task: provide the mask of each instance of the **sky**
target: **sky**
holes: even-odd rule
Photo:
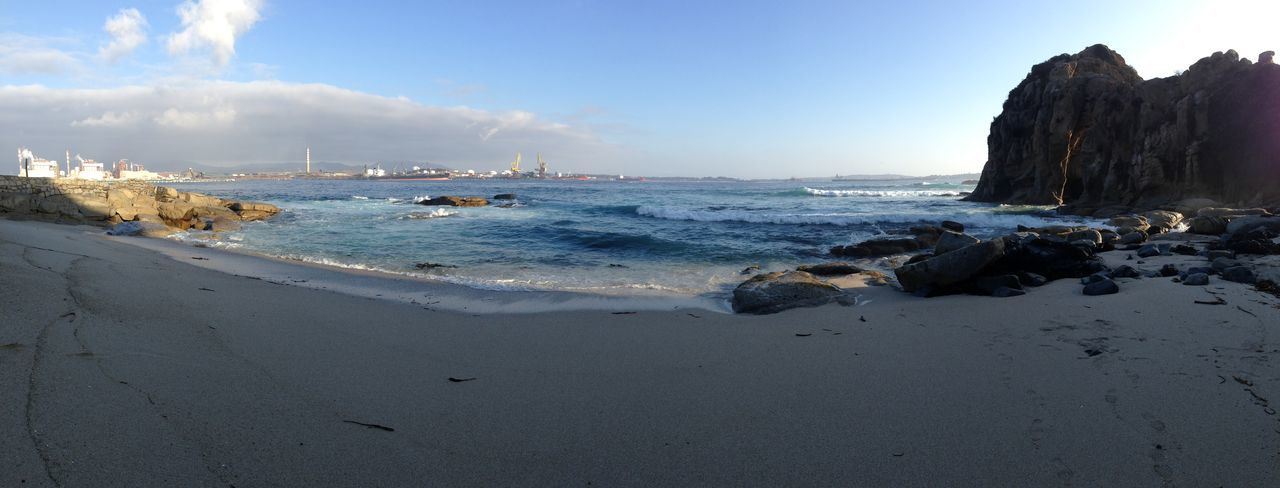
[[[1146,78],[1169,76],[1212,52],[1234,49],[1250,60],[1265,50],[1280,50],[1280,2],[1271,1],[877,2],[833,1],[511,1],[317,2],[274,0],[146,0],[26,1],[0,0],[0,147],[30,147],[37,155],[61,160],[65,150],[104,162],[125,158],[162,170],[258,163],[301,162],[308,146],[315,160],[356,164],[424,162],[462,169],[503,169],[519,150],[528,159],[540,152],[555,171],[656,176],[804,177],[840,174],[951,174],[980,171],[986,157],[986,135],[1006,96],[1037,62],[1098,43],[1110,45]],[[17,164],[0,166],[0,173],[15,174]]]

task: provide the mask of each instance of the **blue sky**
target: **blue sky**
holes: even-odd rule
[[[363,2],[357,6],[313,2],[204,0],[188,5],[213,15],[248,10],[254,19],[230,38],[235,53],[219,61],[214,41],[173,53],[169,36],[211,18],[182,24],[179,1],[0,2],[0,83],[10,90],[0,103],[46,98],[62,119],[24,126],[18,135],[0,136],[0,143],[31,146],[39,153],[58,154],[69,144],[106,160],[123,158],[215,164],[293,160],[306,144],[328,160],[360,164],[382,160],[430,160],[456,167],[497,170],[516,151],[543,152],[557,169],[605,173],[779,177],[861,173],[933,174],[978,171],[984,161],[987,127],[1003,100],[1034,63],[1103,42],[1122,54],[1145,77],[1166,76],[1215,51],[1234,48],[1247,58],[1280,46],[1275,2],[898,2],[645,2],[573,1]],[[107,61],[100,49],[113,38],[103,28],[108,18],[132,7],[145,22],[141,44]],[[116,96],[126,86],[132,96]]]

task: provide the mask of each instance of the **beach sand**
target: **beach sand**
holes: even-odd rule
[[[532,312],[527,302],[448,286],[404,283],[396,288],[443,296],[444,307],[301,286],[363,280],[362,275],[299,266],[304,284],[218,272],[221,261],[256,259],[193,246],[186,258],[103,237],[100,229],[0,219],[0,486],[1280,486],[1280,376],[1271,357],[1280,354],[1280,299],[1216,278],[1208,287],[1183,286],[1166,279],[1120,280],[1120,294],[1087,298],[1076,280],[1060,280],[1013,298],[958,296],[920,299],[883,287],[860,288],[862,305],[799,309],[769,316],[741,316],[694,308],[647,310],[641,302],[613,301]],[[475,311],[471,303],[526,303]],[[1187,257],[1147,259],[1147,268]],[[263,270],[286,265],[262,258]],[[1225,305],[1196,304],[1219,296]]]

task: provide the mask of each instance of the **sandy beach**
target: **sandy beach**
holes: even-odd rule
[[[1085,297],[1074,280],[1058,280],[1021,298],[956,296],[921,299],[884,287],[865,288],[859,306],[832,305],[765,316],[745,316],[692,308],[665,311],[606,307],[526,313],[470,313],[299,286],[216,271],[219,259],[251,259],[193,246],[187,260],[106,238],[99,228],[0,220],[0,424],[0,485],[9,486],[1252,486],[1280,484],[1280,377],[1273,362],[1280,301],[1245,285],[1216,281],[1207,287],[1182,286],[1167,279],[1121,280],[1121,294]],[[1226,305],[1196,304],[1221,297]]]

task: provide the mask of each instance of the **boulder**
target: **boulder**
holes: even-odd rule
[[[1148,234],[1141,230],[1134,230],[1136,231],[1129,232],[1122,235],[1118,242],[1119,244],[1124,245],[1135,244],[1145,242],[1148,238]]]
[[[257,202],[236,202],[227,203],[226,207],[235,213],[244,221],[254,221],[263,220],[281,212],[281,209],[273,205]]]
[[[1047,278],[1036,273],[1028,272],[1018,272],[1019,281],[1026,286],[1035,287],[1042,286],[1048,282]]]
[[[1197,212],[1197,216],[1202,216],[1232,218],[1243,216],[1270,215],[1266,209],[1258,208],[1237,209],[1229,208],[1221,208],[1211,207],[1201,209]]]
[[[1231,234],[1233,238],[1240,238],[1257,229],[1263,229],[1275,233],[1280,233],[1280,217],[1270,216],[1245,216],[1232,219],[1227,225],[1225,233]]]
[[[818,276],[841,276],[862,273],[863,269],[846,262],[830,262],[820,264],[799,266],[796,271],[806,272]],[[758,265],[756,269],[758,272]]]
[[[945,220],[940,223],[941,227],[952,232],[963,233],[965,229],[964,225],[958,222],[947,220]]]
[[[1070,242],[1085,240],[1092,242],[1095,246],[1103,244],[1103,238],[1102,233],[1094,229],[1086,229],[1088,230],[1078,231],[1067,234],[1065,238]]]
[[[474,196],[467,197],[449,196],[442,196],[416,202],[421,205],[438,206],[473,207],[486,206],[490,202],[482,197]]]
[[[1188,232],[1196,234],[1207,235],[1218,235],[1226,233],[1228,222],[1223,217],[1215,216],[1198,216],[1188,220]]]
[[[1255,283],[1257,279],[1253,271],[1247,267],[1243,266],[1235,266],[1221,270],[1221,278],[1224,280],[1238,283],[1251,284]]]
[[[1199,251],[1196,247],[1184,244],[1176,244],[1170,247],[1169,251],[1175,254],[1190,256],[1198,255]]]
[[[966,234],[946,231],[938,239],[934,251],[934,255],[939,255],[977,243],[981,240]]]
[[[1209,281],[1208,275],[1204,273],[1192,273],[1183,278],[1182,285],[1195,286],[1201,286],[1208,285]]]
[[[1114,294],[1119,292],[1119,287],[1115,282],[1107,278],[1102,278],[1085,285],[1082,291],[1083,294],[1089,296],[1094,296]]]
[[[1164,264],[1159,271],[1159,275],[1163,277],[1171,277],[1179,275],[1179,271],[1175,265],[1171,264]]]
[[[1127,265],[1122,265],[1109,272],[1109,277],[1113,279],[1122,278],[1141,278],[1141,273],[1136,269]]]
[[[1051,280],[1066,278],[1078,278],[1103,270],[1105,266],[1092,248],[1072,245],[1068,243],[1042,238],[1028,239],[1006,236],[1005,256],[995,265],[993,272],[1034,273]]]
[[[1124,215],[1122,216],[1115,216],[1108,220],[1107,224],[1116,228],[1118,233],[1122,235],[1137,231],[1145,231],[1151,227],[1144,217],[1131,215]]]
[[[735,313],[770,314],[793,308],[824,305],[840,298],[845,293],[838,287],[821,280],[809,273],[798,271],[788,271],[756,275],[738,286],[733,292],[732,307]]]
[[[863,257],[892,255],[909,253],[921,249],[920,242],[913,238],[879,238],[869,240],[850,246],[837,246],[831,250],[831,254],[838,256]]]
[[[989,265],[1004,256],[1004,239],[993,239],[968,246],[917,263],[905,265],[894,270],[899,283],[905,291],[912,292],[926,286],[945,286],[960,283],[980,273]]]
[[[1173,211],[1163,210],[1153,210],[1142,214],[1141,217],[1145,219],[1151,228],[1157,229],[1161,232],[1166,232],[1175,228],[1181,223],[1184,217],[1181,213]]]
[[[1002,288],[1007,289],[1022,290],[1023,286],[1018,276],[1010,274],[1005,275],[979,277],[972,280],[972,286],[975,291],[981,294],[992,295],[998,290]]]
[[[1229,258],[1221,257],[1213,260],[1210,265],[1213,270],[1219,273],[1228,268],[1236,267],[1242,265],[1242,262]]]
[[[505,193],[501,194],[493,195],[492,200],[517,200],[517,195],[513,193]]]
[[[1170,247],[1168,244],[1147,244],[1140,247],[1136,252],[1137,256],[1144,258],[1153,257],[1167,254]]]

